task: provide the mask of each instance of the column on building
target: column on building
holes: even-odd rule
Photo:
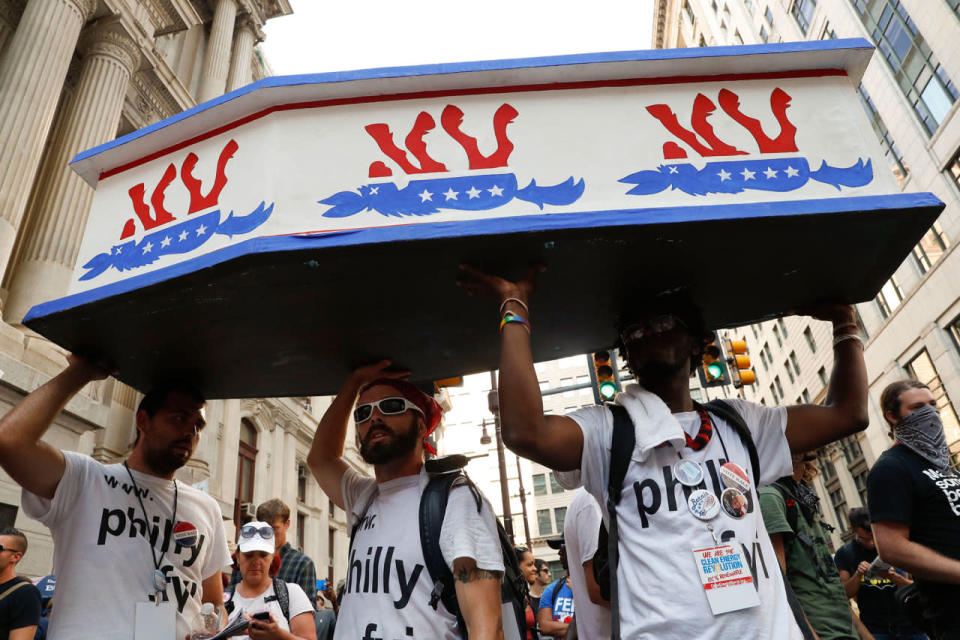
[[[32,199],[28,225],[9,282],[9,292],[4,314],[7,322],[19,322],[32,305],[64,295],[68,287],[95,191],[70,168],[69,161],[79,152],[115,138],[129,81],[139,62],[139,48],[115,21],[88,30],[81,38],[80,45],[83,61],[79,81],[69,101],[59,114],[56,132],[37,178],[36,197]]]
[[[291,508],[291,525],[295,538],[298,514],[297,507],[298,466],[296,457],[297,449],[296,433],[298,422],[293,420],[285,426],[283,431],[285,440],[283,461],[278,473],[281,479],[281,489],[280,498]],[[297,541],[302,547],[303,541]]]
[[[219,96],[225,92],[230,63],[231,49],[237,9],[236,0],[217,0],[213,19],[202,73],[199,97],[200,102],[206,101]]]
[[[281,424],[277,423],[271,434],[272,438],[271,449],[272,447],[269,498],[279,498],[283,499],[283,477],[285,473],[284,464],[286,458],[285,453],[285,429]],[[278,420],[286,419],[278,415]]]
[[[135,415],[135,409],[138,402],[138,395],[135,389],[111,377],[105,387],[105,393],[109,393],[110,408],[105,429],[95,432],[92,456],[99,461],[105,463],[114,463],[126,455],[136,436]]]
[[[254,45],[263,38],[251,16],[245,15],[238,19],[233,38],[233,48],[230,61],[230,66],[226,88],[228,92],[244,86],[251,82],[251,59]]]
[[[19,21],[16,31],[7,43],[0,61],[0,138],[4,143],[0,146],[0,275],[6,270],[26,207],[28,199],[80,31],[96,6],[96,0],[29,0]]]

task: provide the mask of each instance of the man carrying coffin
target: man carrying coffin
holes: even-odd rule
[[[421,496],[430,478],[423,464],[427,438],[439,422],[442,410],[435,400],[398,375],[386,371],[389,360],[356,370],[347,380],[319,424],[307,462],[322,489],[335,504],[346,511],[352,531],[348,571],[334,637],[340,639],[454,640],[465,636],[458,620],[433,594],[434,586],[424,557],[418,512]],[[501,638],[501,578],[505,568],[494,515],[486,498],[479,502],[469,486],[452,487],[439,534],[439,549],[454,578],[457,604],[470,640]],[[374,468],[375,478],[364,477],[342,459],[348,424],[352,412],[361,457]]]
[[[847,306],[826,306],[814,316],[834,323],[835,364],[831,385],[834,406],[767,407],[730,399],[724,412],[696,404],[690,396],[689,377],[701,358],[708,336],[700,315],[694,307],[675,300],[642,306],[623,316],[618,336],[623,353],[639,384],[629,386],[617,399],[620,426],[632,427],[634,444],[628,461],[620,498],[614,509],[619,537],[619,562],[615,578],[619,595],[612,604],[614,638],[801,638],[785,593],[783,579],[759,513],[755,486],[768,484],[792,471],[791,451],[807,451],[867,427],[867,393],[865,367],[853,309]],[[545,415],[530,346],[532,324],[530,298],[538,268],[516,283],[463,266],[467,275],[458,283],[473,295],[493,297],[501,309],[500,414],[504,440],[514,452],[556,470],[559,482],[570,489],[582,485],[604,506],[603,517],[614,534],[607,494],[614,423],[613,410],[602,406],[586,407],[566,416]]]
[[[50,637],[74,640],[127,640],[145,637],[186,638],[203,601],[223,605],[222,568],[231,564],[220,507],[209,495],[174,479],[174,473],[190,459],[205,424],[201,411],[205,399],[195,390],[185,385],[168,385],[146,393],[136,413],[137,438],[130,456],[122,463],[105,465],[85,455],[56,449],[41,439],[59,412],[84,385],[108,375],[77,356],[69,356],[67,368],[28,396],[0,420],[0,465],[21,487],[24,512],[49,527],[55,544],[54,571],[57,577],[56,605],[49,629]]]

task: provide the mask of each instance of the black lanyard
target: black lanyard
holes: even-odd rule
[[[149,546],[156,571],[160,571],[160,567],[163,561],[165,551],[161,549],[160,556],[158,560],[154,547],[150,542],[149,529],[148,529],[150,520],[148,516],[137,485],[131,471],[128,466],[125,460],[124,464],[134,488],[134,491],[140,505],[144,519],[145,524],[144,533]],[[171,527],[176,524],[176,516],[178,501],[178,489],[176,481],[174,479],[174,495]]]

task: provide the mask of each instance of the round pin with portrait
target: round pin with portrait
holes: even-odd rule
[[[720,508],[719,502],[714,494],[704,489],[693,490],[687,500],[688,508],[693,515],[699,519],[704,520],[710,520],[718,515]]]
[[[745,493],[749,491],[751,482],[745,470],[737,464],[732,462],[725,462],[720,469],[720,475],[723,485],[727,488],[733,488]]]
[[[750,510],[749,501],[744,493],[735,488],[728,488],[722,492],[720,502],[722,508],[727,515],[735,519],[742,519]]]
[[[681,459],[676,462],[672,468],[673,475],[683,486],[692,487],[699,485],[704,479],[704,474],[701,465],[693,460]]]

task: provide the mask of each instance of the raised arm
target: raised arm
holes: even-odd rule
[[[391,365],[390,360],[384,360],[375,364],[359,368],[349,375],[334,400],[324,414],[318,426],[307,459],[308,466],[324,493],[340,508],[344,509],[341,480],[348,467],[342,458],[350,415],[360,391],[364,385],[380,377],[406,377],[407,372],[388,372],[384,370]]]
[[[65,470],[65,460],[62,452],[41,440],[57,415],[72,397],[91,381],[106,378],[107,373],[91,365],[81,358],[71,355],[66,369],[30,394],[0,420],[0,466],[23,488],[43,498],[52,499]]]
[[[847,305],[832,305],[821,308],[811,315],[817,319],[831,321],[833,325],[834,341],[834,364],[828,394],[831,399],[831,406],[805,405],[790,406],[787,410],[786,436],[791,450],[796,453],[811,451],[824,445],[865,429],[869,421],[867,407],[867,377],[863,354],[863,344],[859,338],[854,307]]]
[[[501,332],[500,380],[498,389],[501,429],[505,445],[519,455],[556,470],[571,470],[579,468],[583,447],[582,432],[575,421],[564,416],[544,416],[542,398],[531,352],[530,333],[522,323],[512,322],[504,325]],[[534,288],[534,279],[541,268],[532,268],[523,280],[514,283],[498,277],[488,275],[466,265],[461,265],[461,269],[468,275],[457,282],[471,295],[492,298],[505,312],[509,311],[530,321],[530,295]]]

